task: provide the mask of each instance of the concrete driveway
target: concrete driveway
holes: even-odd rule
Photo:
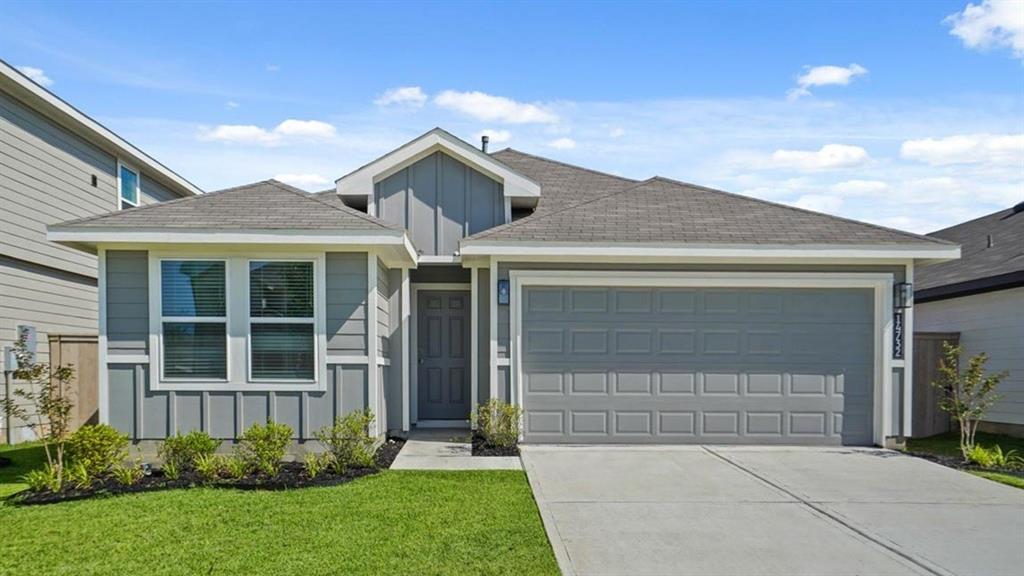
[[[521,456],[560,566],[565,574],[821,575],[901,575],[905,574],[1016,575],[1024,568],[1024,492],[922,460],[883,450],[832,448],[689,447],[612,447],[524,446]]]

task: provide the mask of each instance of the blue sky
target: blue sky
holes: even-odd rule
[[[486,130],[495,149],[506,146],[631,177],[665,176],[915,231],[928,231],[1005,207],[1024,198],[1024,1],[980,0],[969,2],[590,4],[471,3],[305,4],[299,3],[165,4],[6,3],[0,17],[0,58],[28,69],[57,93],[208,191],[275,176],[313,191],[328,188],[335,178],[438,124],[473,142]]]

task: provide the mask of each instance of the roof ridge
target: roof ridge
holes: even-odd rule
[[[940,229],[928,233],[927,235],[931,236],[938,233],[955,229],[968,224],[975,223],[979,221],[999,215],[1005,212],[1010,212],[1006,216],[1013,216],[1013,206],[998,210],[994,212],[979,216],[970,220],[965,221]],[[1004,217],[999,219],[1002,220],[1006,218]]]
[[[266,180],[266,182],[279,188],[284,191],[292,193],[306,200],[320,204],[347,215],[351,215],[388,230],[395,230],[393,226],[383,221],[346,206],[344,208],[330,204],[316,197],[312,194],[287,184],[274,179]]]
[[[586,205],[620,194],[631,191],[655,180],[656,176],[643,181],[634,181],[634,184],[623,189],[607,193],[576,204],[574,204],[549,212],[538,215],[531,215],[522,219],[489,229],[472,236],[462,239],[465,240],[477,240],[485,238],[496,232],[507,230],[511,228],[540,220]]]
[[[630,182],[640,182],[644,181],[617,175],[602,171],[573,164],[566,162],[528,153],[511,147],[507,147],[489,154],[492,156],[508,151],[532,158],[587,172]]]
[[[689,187],[708,192],[726,195],[732,197],[797,212],[816,215],[844,222],[856,224],[903,235],[915,239],[950,245],[955,245],[955,243],[941,239],[862,221],[811,210],[785,204],[770,201],[737,193],[725,191],[661,176],[654,176],[651,180],[663,181],[671,184]]]

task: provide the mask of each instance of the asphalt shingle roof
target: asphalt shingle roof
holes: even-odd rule
[[[54,227],[61,229],[113,228],[218,229],[305,230],[362,230],[373,231],[402,229],[344,205],[337,196],[311,194],[275,180],[268,180],[205,194],[62,223]]]
[[[961,244],[961,259],[922,267],[915,272],[915,290],[924,290],[987,278],[1024,272],[1024,201],[1015,212],[1013,207],[928,234],[933,237]],[[992,236],[992,247],[988,246],[988,235]]]
[[[504,150],[494,154],[501,161],[542,184],[542,195],[538,208],[533,214],[511,223],[478,233],[464,241],[553,242],[623,242],[693,244],[768,244],[773,245],[886,244],[946,244],[942,240],[814,212],[659,177],[640,182],[579,168],[510,150]]]

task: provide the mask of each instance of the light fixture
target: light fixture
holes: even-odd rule
[[[914,295],[912,283],[902,282],[894,284],[894,308],[900,310],[911,308],[913,304],[913,299]]]
[[[504,305],[509,304],[510,294],[510,289],[509,280],[505,279],[499,279],[497,283],[497,296],[498,304]]]

